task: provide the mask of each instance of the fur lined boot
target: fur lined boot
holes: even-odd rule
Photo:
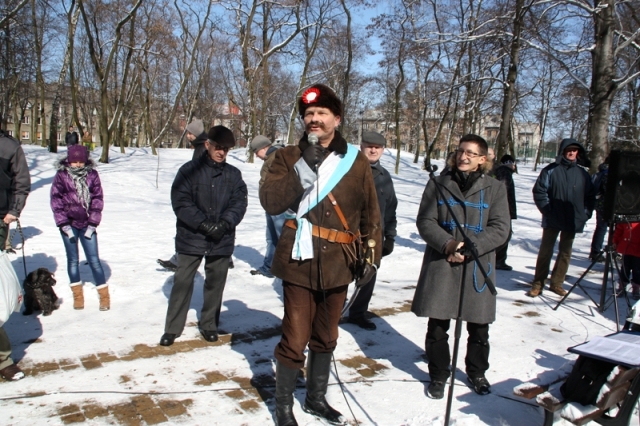
[[[110,309],[110,297],[108,288],[108,284],[104,284],[96,287],[99,295],[99,307],[100,311],[106,311]]]
[[[83,282],[78,282],[76,283],[71,283],[70,286],[73,293],[73,302],[74,302],[73,306],[75,310],[80,310],[84,309]]]

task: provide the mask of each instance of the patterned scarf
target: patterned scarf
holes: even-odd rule
[[[73,180],[77,195],[79,200],[81,204],[88,212],[91,201],[91,195],[89,189],[87,185],[86,177],[88,173],[92,168],[86,165],[78,168],[70,167],[66,167],[67,172],[69,173]]]

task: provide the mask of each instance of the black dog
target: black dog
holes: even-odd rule
[[[23,284],[25,294],[24,301],[24,308],[23,315],[29,315],[35,310],[42,310],[44,316],[51,315],[52,311],[59,308],[56,302],[58,298],[52,287],[57,283],[53,274],[45,268],[40,268],[28,274]]]

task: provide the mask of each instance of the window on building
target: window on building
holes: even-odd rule
[[[59,132],[57,134],[57,141],[62,141],[62,134],[63,133]]]
[[[8,130],[7,132],[9,136],[13,137],[13,130]]]
[[[29,116],[28,115],[24,115],[26,116],[23,116],[22,121],[23,124],[29,124],[30,122]]]
[[[22,134],[21,138],[22,140],[26,140],[30,139],[30,136],[28,131],[22,131],[21,136]]]
[[[13,123],[13,119],[12,115],[8,115],[7,119],[7,123]]]
[[[37,125],[42,125],[42,117],[38,117],[37,121]]]
[[[37,132],[37,140],[42,140],[42,132]]]

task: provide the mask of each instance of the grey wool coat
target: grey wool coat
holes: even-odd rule
[[[412,311],[418,316],[445,320],[457,318],[463,267],[466,267],[465,287],[462,314],[463,321],[481,324],[491,323],[495,320],[496,300],[485,284],[482,274],[473,260],[469,259],[463,263],[449,263],[443,251],[446,244],[452,237],[459,241],[463,239],[432,179],[427,184],[423,194],[417,218],[417,227],[421,236],[427,244],[423,260],[421,271],[412,305]],[[434,178],[441,186],[447,202],[451,207],[470,240],[474,241],[481,263],[495,284],[495,249],[506,241],[510,227],[510,215],[505,186],[500,182],[484,174],[476,180],[464,196],[450,173]]]

